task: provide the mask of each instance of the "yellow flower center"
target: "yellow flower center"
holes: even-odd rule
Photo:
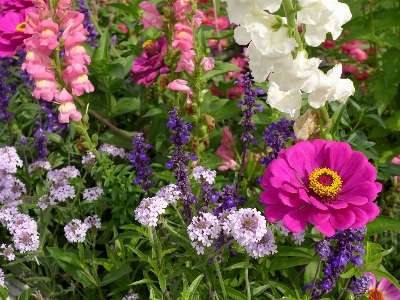
[[[146,49],[147,48],[153,45],[153,41],[152,40],[148,40],[144,42],[142,46],[142,48]]]
[[[26,22],[21,22],[23,23],[18,24],[16,28],[17,31],[21,31],[24,32],[25,28]]]
[[[339,175],[334,171],[328,168],[318,168],[313,171],[309,176],[309,188],[317,199],[322,203],[331,203],[335,201],[337,197],[338,192],[341,190],[343,181]]]
[[[372,289],[374,290],[369,290],[368,292],[369,300],[385,300],[385,299],[382,294],[382,292],[376,289]]]
[[[59,108],[60,113],[64,113],[63,114],[71,112],[75,107],[76,106],[72,103],[68,102],[64,103],[62,103]]]

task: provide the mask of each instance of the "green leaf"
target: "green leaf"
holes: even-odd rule
[[[270,267],[270,269],[274,270],[278,270],[292,267],[300,265],[304,265],[317,260],[317,258],[315,257],[306,258],[300,257],[290,257],[288,258],[280,258],[273,261]]]
[[[34,288],[30,288],[26,290],[19,296],[18,300],[29,300],[31,295],[35,293],[36,289]],[[4,299],[6,299],[5,297]]]
[[[390,176],[400,176],[400,165],[392,163],[385,163],[379,165],[379,171],[381,171],[389,175]]]
[[[98,46],[96,50],[93,55],[92,60],[98,64],[103,64],[103,66],[102,66],[100,65],[101,70],[104,65],[108,63],[109,52],[110,44],[110,36],[108,28],[106,28],[103,32],[98,44]]]
[[[295,248],[287,246],[280,246],[277,251],[278,251],[275,256],[293,256],[310,258],[314,257],[314,255],[300,248]]]
[[[225,268],[221,271],[230,271],[234,269],[244,269],[244,268],[246,264],[246,262],[239,262],[241,263],[237,263],[228,267]]]
[[[100,286],[104,286],[119,279],[121,277],[133,271],[132,270],[129,266],[123,266],[117,270],[114,270],[105,275],[102,280],[100,284]]]
[[[340,277],[343,278],[349,278],[356,274],[357,271],[355,267],[352,268],[346,272],[341,274]]]
[[[252,296],[256,296],[262,293],[269,288],[270,288],[270,285],[262,285],[264,286],[260,286],[251,290],[251,294]]]
[[[119,99],[117,103],[112,109],[112,115],[115,116],[126,114],[135,111],[136,111],[141,109],[145,107],[140,99],[127,97],[126,97]]]
[[[242,70],[239,67],[230,63],[215,61],[214,69],[205,73],[204,72],[201,76],[201,78],[205,79],[209,79],[214,77],[218,75],[230,72],[239,72]]]
[[[382,55],[382,59],[384,71],[384,75],[385,87],[391,86],[399,83],[400,81],[400,49],[395,48],[391,48],[386,52]]]
[[[389,273],[385,271],[379,270],[370,270],[370,272],[371,272],[375,275],[381,276],[387,279],[388,280],[399,289],[400,289],[400,285],[397,279]]]
[[[226,287],[226,291],[228,296],[236,300],[247,300],[247,297],[242,293],[230,287]]]
[[[135,17],[136,18],[140,17],[139,16],[138,12],[133,8],[127,5],[120,3],[106,3],[107,6],[113,7],[124,12],[129,14]]]
[[[379,115],[373,114],[366,114],[368,115],[364,115],[364,117],[371,118],[377,120],[382,127],[385,128],[386,128],[386,125],[384,121]]]
[[[58,144],[62,143],[63,141],[62,137],[58,134],[49,132],[46,132],[45,134],[50,140],[51,141],[52,141]]]
[[[137,281],[133,283],[129,284],[129,286],[142,284],[146,283],[145,284],[149,283],[153,283],[155,281],[148,279],[144,279]]]
[[[3,288],[5,287],[0,286],[0,299],[2,300],[6,300],[8,298],[8,294],[7,289]],[[32,290],[28,297],[35,292],[35,289],[33,288],[29,289]],[[28,298],[22,298],[22,293],[20,297],[18,298],[24,300],[26,299],[30,299]]]
[[[269,281],[269,284],[274,287],[280,291],[284,294],[284,296],[288,297],[292,297],[296,299],[297,299],[296,295],[292,288],[287,285],[271,281]]]
[[[78,256],[73,253],[61,248],[53,247],[47,247],[48,250],[53,258],[61,260],[66,262],[72,265],[74,265],[80,268],[85,268],[85,267],[81,262],[78,257]]]
[[[157,108],[153,108],[149,110],[142,118],[151,117],[159,115],[164,114],[164,113],[161,109]]]
[[[318,263],[317,261],[312,261],[314,262],[310,262],[307,266],[304,273],[304,285],[308,284],[308,283],[313,281],[317,269]]]
[[[122,137],[117,133],[113,131],[110,129],[105,132],[99,136],[99,140],[118,147],[122,147],[129,150],[132,150],[132,142],[127,139]],[[129,136],[134,136],[134,133],[129,132],[122,130],[120,130]]]
[[[236,116],[239,116],[240,111],[237,106],[238,102],[234,100],[230,100],[221,108],[216,110],[213,114],[213,116],[216,122],[217,122],[230,119]]]
[[[114,63],[112,64],[108,64],[103,71],[104,75],[109,76],[113,76],[124,79],[123,78],[125,77],[125,70],[123,66],[119,63]]]
[[[55,259],[58,265],[68,274],[84,286],[88,287],[97,286],[96,280],[90,275],[90,273],[76,266],[61,260],[57,259]]]
[[[400,220],[388,217],[389,216],[377,216],[374,220],[368,223],[367,222],[366,228],[367,226],[367,232],[365,236],[366,238],[375,234],[388,230],[400,231]]]
[[[346,109],[347,102],[345,103],[340,105],[336,110],[332,116],[332,118],[333,124],[330,130],[330,133],[334,136],[336,135],[340,122],[341,119],[343,114]]]

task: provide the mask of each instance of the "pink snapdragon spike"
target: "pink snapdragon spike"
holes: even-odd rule
[[[187,13],[191,12],[192,11],[192,7],[190,1],[191,0],[176,0],[173,5],[173,9],[175,13],[175,18],[179,19],[177,20],[182,20],[181,18],[182,14],[183,16]]]
[[[367,272],[364,275],[373,277],[372,278],[368,290],[366,294],[368,295],[369,299],[378,300],[400,300],[400,290],[395,286],[388,280],[384,277],[377,285],[377,281],[376,278],[373,273]]]
[[[62,72],[65,83],[70,83],[73,94],[80,96],[84,94],[84,92],[89,93],[94,91],[94,87],[89,80],[87,75],[88,71],[86,66],[81,64],[71,64]]]
[[[365,51],[358,48],[353,48],[355,49],[351,49],[348,53],[348,55],[356,60],[364,60],[368,58],[368,56],[366,52]]]
[[[39,15],[41,20],[43,20],[50,16],[50,12],[48,8],[46,3],[42,0],[32,0],[33,4],[37,7],[37,11]]]
[[[193,18],[193,22],[196,28],[200,27],[202,24],[204,19],[204,15],[202,11],[199,9],[197,9],[195,14]]]
[[[222,160],[223,164],[223,165],[219,166],[217,170],[224,171],[230,169],[235,171],[237,167],[237,163],[234,159],[235,157],[233,149],[235,142],[231,133],[228,126],[223,127],[223,133],[221,143],[216,152],[216,155]]]
[[[81,113],[76,109],[73,98],[64,88],[61,92],[56,94],[56,99],[60,104],[59,109],[60,115],[59,113],[58,119],[60,123],[69,123],[69,119],[71,119],[75,121],[79,121],[83,118],[82,117]]]
[[[176,68],[175,72],[180,72],[184,70],[189,74],[192,74],[195,66],[194,65],[194,58],[196,55],[195,51],[193,50],[188,50],[190,51],[183,52],[177,64],[177,68]]]
[[[2,11],[0,13],[0,57],[5,57],[7,56],[12,57],[23,45],[23,40],[31,36],[24,32],[25,25],[25,21],[27,14],[27,8],[22,10],[18,10]]]
[[[362,152],[354,151],[346,142],[327,141],[318,139],[311,142],[305,141],[300,142],[280,153],[278,158],[269,164],[261,183],[264,191],[261,195],[261,200],[265,205],[265,214],[268,221],[273,222],[283,221],[283,225],[292,232],[297,233],[305,229],[308,222],[315,226],[317,230],[329,237],[335,234],[335,230],[344,230],[349,228],[360,229],[368,222],[374,220],[379,213],[379,207],[373,202],[382,188],[381,184],[376,181],[376,170]]]
[[[341,47],[341,48],[344,53],[348,53],[353,49],[358,48],[360,46],[365,44],[366,43],[358,40],[354,40],[344,43]]]
[[[172,43],[172,48],[175,50],[179,49],[183,52],[190,51],[193,47],[193,31],[191,27],[181,24],[183,23],[179,23],[174,26],[174,30],[178,32],[174,35],[174,39]]]
[[[35,89],[32,93],[32,95],[38,99],[41,98],[44,100],[48,101],[52,101],[57,91],[58,85],[56,81],[55,75],[56,74],[52,71],[47,70],[43,65],[36,73],[32,75],[35,79],[36,88]]]
[[[139,7],[145,11],[142,16],[142,18],[139,24],[144,25],[144,30],[153,26],[161,31],[164,23],[161,16],[157,10],[156,5],[152,4],[147,1],[144,1],[139,4]]]
[[[183,93],[187,94],[187,103],[191,103],[191,98],[190,98],[193,94],[193,90],[188,86],[188,82],[185,80],[180,79],[176,79],[168,84],[167,87],[169,89],[175,91],[179,91]]]
[[[169,71],[168,67],[165,65],[163,57],[168,54],[167,48],[168,42],[163,35],[160,39],[154,42],[150,40],[146,41],[143,45],[142,57],[136,58],[134,60],[134,64],[131,70],[133,74],[133,79],[135,83],[148,85],[152,84],[159,73],[163,74]]]
[[[86,39],[86,38],[81,32],[77,32],[67,38],[65,42],[65,53],[66,61],[68,65],[77,64],[82,64],[80,65],[86,64],[84,63],[90,64],[91,60],[89,56],[86,54],[85,48],[81,45]]]
[[[54,22],[53,22],[51,18],[49,18],[40,22],[38,26],[34,29],[38,35],[40,45],[48,48],[53,51],[56,47],[60,45],[60,44],[57,40],[58,30],[59,32],[58,24]]]
[[[204,57],[200,63],[203,67],[206,72],[212,70],[214,67],[214,59],[211,57]]]
[[[57,5],[56,8],[56,15],[60,21],[63,21],[65,19],[69,12],[72,5],[72,4],[71,0],[60,0]]]

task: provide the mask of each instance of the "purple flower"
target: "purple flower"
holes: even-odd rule
[[[168,54],[167,48],[168,42],[163,35],[160,39],[154,42],[150,40],[146,41],[143,45],[142,57],[134,59],[134,66],[132,67],[133,79],[135,83],[148,85],[152,84],[154,80],[159,73],[163,74],[169,71],[168,67],[165,65],[163,57]]]
[[[87,7],[87,0],[78,0],[78,11],[84,14],[85,18],[84,16],[83,26],[89,33],[88,37],[87,35],[87,40],[90,45],[95,48],[97,48],[98,44],[97,45],[96,40],[99,35],[98,31],[95,28],[90,18],[91,13],[92,14],[91,10]]]
[[[292,139],[294,140],[296,138],[294,134],[290,129],[293,125],[295,121],[290,121],[282,117],[279,121],[275,123],[271,123],[265,130],[263,134],[263,139],[265,142],[265,147],[271,149],[271,152],[267,151],[268,156],[261,159],[260,162],[261,164],[265,164],[267,167],[270,162],[278,157],[279,152],[286,148],[284,143]]]
[[[98,150],[99,153],[106,152],[112,157],[114,157],[114,158],[119,156],[120,157],[123,159],[127,158],[128,156],[124,148],[118,147],[105,143],[101,145]]]
[[[85,189],[83,195],[83,199],[84,199],[91,202],[97,200],[98,197],[103,194],[103,192],[102,188],[98,187],[92,187],[94,188],[89,188]]]
[[[130,158],[131,164],[136,170],[136,180],[132,183],[136,186],[140,183],[141,187],[147,192],[154,184],[149,179],[152,175],[152,169],[149,165],[150,159],[151,158],[147,156],[146,149],[152,148],[150,144],[146,144],[142,133],[136,133],[134,138],[132,142],[133,149],[130,153]]]
[[[353,292],[354,296],[358,298],[365,294],[368,289],[370,285],[372,278],[371,276],[367,276],[363,275],[358,278],[351,283],[348,290],[352,292]]]
[[[122,298],[122,300],[135,300],[139,299],[139,298],[138,294],[132,292],[134,291],[131,289],[130,289],[127,295]]]
[[[22,167],[23,163],[21,159],[19,157],[17,153],[15,148],[7,146],[3,148],[0,148],[0,170],[4,170],[6,172],[10,174],[14,173],[17,171],[17,167]]]
[[[2,244],[1,249],[4,249],[3,252],[0,252],[0,255],[3,255],[5,260],[8,261],[13,261],[15,259],[14,250],[12,246],[10,245],[6,246],[5,244]]]

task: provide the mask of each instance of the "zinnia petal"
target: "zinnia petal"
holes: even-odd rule
[[[332,216],[330,219],[330,222],[333,228],[340,230],[344,230],[349,228],[353,224],[355,220],[355,216],[354,212],[347,209],[341,209],[339,210],[335,210],[331,212]]]
[[[287,214],[286,214],[282,220],[283,221],[283,225],[287,228],[292,232],[296,233],[300,232],[305,229],[306,226],[308,221],[308,216],[311,209],[311,207],[304,207],[306,208],[291,211]]]
[[[317,230],[329,237],[333,236],[335,234],[335,230],[330,223],[329,220],[325,222],[316,226]]]

